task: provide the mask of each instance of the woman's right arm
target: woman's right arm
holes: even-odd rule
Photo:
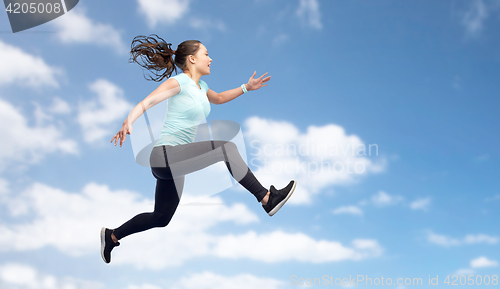
[[[178,94],[181,90],[179,83],[174,79],[170,78],[164,82],[156,89],[145,98],[145,99],[135,106],[129,114],[127,118],[123,123],[122,127],[118,133],[112,138],[111,142],[115,141],[115,147],[120,138],[120,147],[121,147],[126,138],[126,135],[132,133],[132,125],[144,112],[150,108],[174,95]]]
[[[174,79],[169,79],[164,82],[155,90],[150,94],[142,101],[134,107],[125,121],[126,123],[128,120],[128,124],[131,125],[147,110],[159,103],[180,92],[180,87],[178,82]]]

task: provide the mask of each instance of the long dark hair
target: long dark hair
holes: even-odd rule
[[[196,54],[199,49],[201,42],[197,40],[187,40],[178,45],[176,52],[171,47],[172,43],[168,43],[163,39],[155,34],[151,34],[150,36],[136,36],[133,40],[131,46],[131,55],[129,60],[130,64],[134,62],[147,69],[153,76],[149,75],[149,79],[144,76],[147,80],[152,80],[158,82],[171,76],[174,71],[177,73],[177,67],[183,70],[186,68],[186,62],[187,56]]]

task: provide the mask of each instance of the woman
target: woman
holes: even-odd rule
[[[101,256],[106,263],[111,262],[111,250],[120,244],[119,240],[131,234],[157,227],[164,227],[169,223],[179,203],[186,174],[199,170],[220,161],[224,161],[231,175],[244,187],[253,194],[270,216],[274,215],[291,196],[297,183],[292,180],[285,188],[278,190],[272,185],[269,191],[260,184],[241,157],[234,143],[220,140],[193,142],[200,121],[207,117],[210,111],[209,103],[220,104],[228,102],[249,91],[260,89],[270,80],[270,76],[263,78],[267,73],[255,79],[256,72],[251,76],[248,82],[240,87],[219,93],[210,90],[205,82],[200,80],[201,76],[210,74],[211,59],[205,46],[195,39],[182,42],[175,51],[171,49],[171,44],[154,34],[148,37],[138,35],[132,42],[131,59],[154,74],[151,80],[158,81],[168,78],[159,87],[133,108],[120,130],[110,141],[120,142],[120,147],[131,132],[133,122],[148,109],[168,98],[168,108],[164,124],[160,136],[151,153],[150,160],[153,175],[157,180],[154,212],[137,215],[114,230],[101,228]],[[184,72],[169,78],[177,67]]]

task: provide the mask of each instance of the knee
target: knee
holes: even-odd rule
[[[172,217],[172,215],[170,214],[159,212],[154,212],[152,216],[154,226],[157,227],[164,227],[168,225]]]

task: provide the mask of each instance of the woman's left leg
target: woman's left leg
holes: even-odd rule
[[[159,178],[155,171],[162,170],[162,168],[152,168],[153,174],[157,179],[155,194],[155,206],[153,212],[142,213],[137,215],[113,231],[113,234],[118,240],[131,234],[157,227],[163,227],[167,226],[174,214],[179,204],[178,190],[182,190],[184,182],[184,177],[178,177],[180,178],[166,180],[166,179]]]

